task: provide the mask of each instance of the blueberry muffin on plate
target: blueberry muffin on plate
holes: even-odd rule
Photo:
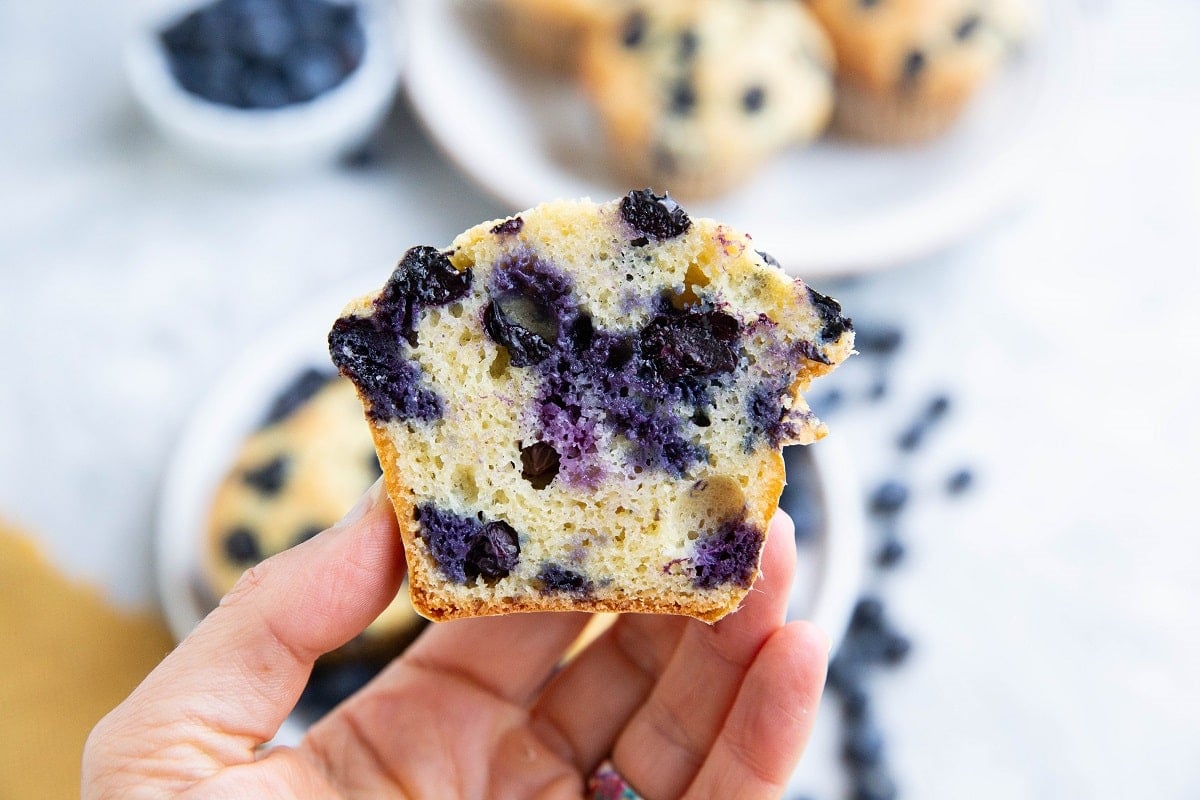
[[[807,4],[828,31],[837,55],[837,98],[834,126],[839,133],[864,141],[891,144],[919,142],[938,136],[952,125],[969,101],[1000,68],[1006,57],[1017,48],[1027,35],[1028,21],[1023,0],[810,0]]]
[[[570,74],[576,70],[581,46],[586,34],[591,28],[607,24],[636,0],[493,0],[497,26],[514,53],[522,60],[538,68],[557,73]]]
[[[558,201],[469,229],[446,248],[410,248],[379,292],[351,302],[328,335],[332,361],[355,383],[365,409],[403,536],[413,602],[420,614],[439,619],[528,611],[658,612],[715,620],[736,609],[756,577],[766,532],[785,480],[781,446],[814,442],[827,432],[800,394],[813,379],[832,370],[853,351],[853,327],[836,302],[790,277],[745,235],[710,219],[693,219],[671,198],[642,189],[610,202]]]
[[[580,67],[582,82],[597,109],[616,161],[630,182],[653,185],[685,199],[713,197],[745,180],[773,155],[789,146],[810,141],[824,130],[833,107],[832,50],[823,32],[802,5],[792,0],[663,0],[636,3],[613,24],[595,27],[587,36]]]
[[[202,584],[213,603],[233,586],[247,567],[310,538],[338,521],[381,474],[369,430],[364,423],[354,387],[331,370],[309,369],[300,374],[274,401],[260,428],[247,438],[214,496],[201,563]],[[396,654],[418,633],[424,622],[414,611],[404,589],[386,610],[359,636],[338,650],[321,658],[323,664],[356,659],[385,660]]]

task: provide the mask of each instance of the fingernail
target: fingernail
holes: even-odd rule
[[[381,477],[374,483],[360,499],[332,528],[342,528],[350,525],[362,519],[378,504],[384,493],[383,477]]]

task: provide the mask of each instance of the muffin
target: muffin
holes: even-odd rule
[[[633,0],[494,0],[493,5],[497,17],[495,25],[513,52],[523,61],[546,71],[565,74],[574,73],[578,62],[579,49],[587,31],[596,26],[606,24],[626,7],[632,4]]]
[[[475,227],[458,236],[448,249],[410,248],[380,292],[351,302],[328,335],[332,360],[359,389],[404,540],[413,603],[419,613],[435,620],[513,612],[568,610],[677,613],[712,621],[735,609],[756,577],[765,534],[784,482],[781,445],[814,442],[827,432],[800,395],[812,379],[833,369],[852,352],[853,328],[836,302],[788,276],[745,235],[712,220],[692,218],[672,199],[642,189],[612,202],[559,201]]]
[[[245,569],[268,557],[304,541],[337,522],[382,473],[353,385],[332,371],[305,370],[275,399],[260,428],[244,441],[229,472],[217,487],[209,516],[201,566],[202,585],[214,603],[234,585]],[[361,635],[321,660],[323,664],[356,659],[385,660],[395,655],[413,638],[425,622],[414,612],[405,590],[387,608]]]
[[[945,132],[960,115],[972,96],[992,77],[1026,34],[1027,22],[1021,0],[810,0],[807,5],[829,32],[837,57],[837,97],[833,127],[847,137],[875,143],[896,144],[922,142]]]
[[[832,51],[823,32],[802,5],[790,0],[702,0],[694,1],[637,2],[614,24],[594,27],[585,39],[580,68],[582,82],[597,111],[617,165],[629,182],[655,185],[685,199],[713,197],[748,179],[765,161],[784,148],[809,141],[825,130],[833,106]]]

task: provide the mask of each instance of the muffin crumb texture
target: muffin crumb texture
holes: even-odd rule
[[[610,202],[559,201],[469,229],[444,250],[418,246],[408,251],[381,291],[351,303],[328,336],[333,362],[357,385],[404,538],[414,607],[432,620],[543,609],[679,613],[712,621],[735,609],[756,577],[767,528],[784,482],[781,445],[811,443],[826,433],[800,394],[813,378],[831,370],[853,351],[853,328],[837,303],[784,274],[747,236],[709,219],[692,219],[673,199],[642,189]]]

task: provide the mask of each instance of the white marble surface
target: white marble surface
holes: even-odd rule
[[[878,700],[903,798],[1192,798],[1200,796],[1200,527],[1195,483],[1200,474],[1200,358],[1200,6],[1193,1],[1087,3],[1090,82],[1071,109],[1077,131],[1017,211],[971,242],[943,255],[861,281],[828,285],[858,318],[900,321],[908,334],[886,401],[831,418],[852,446],[867,483],[899,470],[894,434],[933,390],[946,389],[955,399],[952,415],[911,463],[915,502],[903,519],[910,557],[881,587],[917,645],[908,665],[881,678]],[[331,170],[265,183],[202,172],[148,132],[129,104],[119,69],[120,38],[139,8],[136,3],[45,3],[0,3],[0,512],[39,532],[55,559],[70,571],[102,583],[123,603],[152,603],[148,538],[159,475],[180,426],[227,359],[298,301],[364,270],[378,274],[410,243],[445,243],[459,228],[506,212],[451,173],[401,108],[380,165],[362,173]],[[977,490],[953,502],[940,499],[943,476],[964,462],[979,472]],[[820,783],[835,743],[828,712],[809,757]],[[842,378],[849,393],[869,375],[865,360]]]

